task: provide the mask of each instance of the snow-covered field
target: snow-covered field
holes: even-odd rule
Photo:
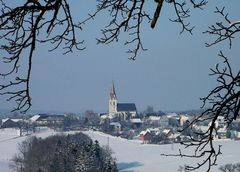
[[[19,137],[19,131],[15,129],[0,129],[0,172],[11,172],[11,169],[9,168],[9,164],[12,157],[17,153],[18,149],[18,145],[27,138],[27,136],[21,137]],[[45,129],[36,134],[36,135],[43,138],[49,136],[53,134],[56,134],[52,131],[47,129]]]
[[[103,145],[109,145],[114,152],[113,156],[117,158],[118,165],[120,172],[176,172],[180,165],[188,164],[192,164],[196,161],[193,159],[186,159],[174,157],[167,157],[161,156],[162,153],[166,153],[171,154],[178,152],[180,146],[179,144],[159,145],[149,145],[143,144],[139,141],[132,141],[110,136],[103,133],[98,132],[94,131],[85,131],[84,133],[88,134],[93,140],[97,140]],[[22,137],[18,137],[17,132],[13,130],[11,131],[4,131],[0,130],[0,172],[10,172],[8,165],[13,155],[17,152],[17,148],[18,144],[22,142],[28,136]],[[239,150],[240,142],[238,141],[231,141],[216,141],[216,144],[220,144],[223,145],[222,150],[223,154],[218,161],[220,165],[228,163],[235,163],[240,162],[240,148]],[[46,137],[56,133],[50,130],[45,130],[35,135],[42,137]],[[218,166],[211,171],[218,171]],[[203,169],[199,170],[200,171],[206,171]]]
[[[196,159],[191,158],[169,157],[161,156],[161,154],[174,154],[178,153],[180,146],[179,144],[157,145],[143,144],[139,141],[135,141],[127,140],[110,136],[103,133],[89,131],[85,132],[95,140],[99,140],[101,144],[105,145],[109,144],[113,151],[116,158],[117,158],[119,170],[123,172],[175,172],[179,169],[179,165],[184,166],[184,164],[196,164]],[[218,166],[212,169],[212,171],[218,171],[219,166],[222,165],[229,163],[235,163],[240,162],[240,141],[224,140],[226,141],[216,141],[215,144],[223,145],[222,150],[223,156],[219,157]],[[197,170],[203,172],[207,169],[200,169],[202,170]],[[190,152],[189,148],[185,153]]]

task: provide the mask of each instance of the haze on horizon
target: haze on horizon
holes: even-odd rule
[[[219,60],[217,55],[221,49],[229,59],[230,63],[233,64],[233,69],[239,69],[240,64],[240,60],[238,52],[238,47],[233,45],[231,51],[225,42],[221,44],[210,48],[205,48],[204,43],[212,39],[210,36],[201,33],[216,20],[217,16],[213,13],[216,3],[209,1],[209,6],[203,11],[194,12],[190,20],[191,24],[196,26],[192,36],[188,33],[178,34],[181,30],[181,26],[169,21],[169,12],[170,8],[164,9],[158,22],[156,27],[153,31],[147,23],[142,29],[142,38],[144,46],[148,51],[140,52],[136,60],[132,61],[128,59],[127,48],[123,46],[124,40],[128,35],[123,33],[119,42],[108,45],[96,45],[95,37],[101,37],[100,28],[106,20],[103,14],[85,26],[80,34],[81,38],[85,40],[86,50],[82,51],[76,51],[66,55],[62,55],[63,51],[59,49],[53,52],[48,52],[49,45],[38,45],[37,50],[34,54],[31,84],[32,110],[46,110],[80,112],[89,109],[99,112],[107,112],[109,93],[114,80],[119,103],[120,102],[128,102],[135,103],[139,111],[145,110],[148,105],[153,106],[155,110],[182,110],[199,109],[203,103],[198,98],[206,96],[216,83],[214,77],[207,76],[210,72],[209,68],[214,67]],[[78,20],[77,12],[80,10],[86,14],[94,10],[86,7],[95,7],[93,2],[85,2],[86,6],[78,8],[78,2],[72,2],[75,16],[75,20]],[[233,7],[226,2],[217,2],[218,6],[226,5],[226,8],[229,12],[229,16],[238,16],[239,11],[240,1],[235,0],[235,6]],[[0,108],[5,109],[12,109],[14,102],[7,102],[5,97],[0,96]],[[234,42],[240,42],[239,38],[235,38]]]

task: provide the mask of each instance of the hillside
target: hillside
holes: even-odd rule
[[[177,153],[180,146],[179,144],[157,145],[150,145],[142,144],[140,141],[134,140],[133,141],[111,136],[106,134],[94,131],[85,131],[84,133],[89,135],[93,140],[98,140],[101,145],[109,145],[114,152],[113,156],[117,158],[117,163],[118,167],[121,172],[156,172],[161,171],[176,172],[180,165],[184,165],[186,163],[192,164],[197,162],[193,159],[183,159],[175,157],[164,157],[160,155],[163,153]],[[18,143],[22,142],[27,137],[17,137],[16,132],[12,131],[6,131],[0,130],[0,171],[10,172],[8,165],[12,156],[16,153],[17,149]],[[216,141],[215,144],[221,144],[223,148],[223,156],[220,156],[219,161],[219,165],[230,163],[235,163],[239,162],[240,156],[239,141],[223,140],[225,141]],[[37,134],[38,137],[44,137],[57,133],[50,130],[46,130],[42,132]],[[215,167],[213,171],[218,171],[218,167]],[[201,171],[205,172],[202,168]]]

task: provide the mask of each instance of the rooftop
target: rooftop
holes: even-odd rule
[[[117,110],[118,112],[125,111],[136,111],[136,107],[134,103],[118,103],[117,106]]]

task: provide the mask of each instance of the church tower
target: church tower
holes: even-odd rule
[[[112,117],[117,113],[117,98],[115,90],[114,81],[112,84],[112,88],[110,93],[109,102],[109,116]]]

